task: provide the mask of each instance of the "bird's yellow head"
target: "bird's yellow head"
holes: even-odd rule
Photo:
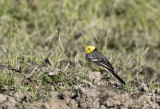
[[[93,52],[96,48],[93,46],[87,46],[85,49],[85,51],[87,54]]]

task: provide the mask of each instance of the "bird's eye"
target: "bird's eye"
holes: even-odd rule
[[[90,50],[90,48],[87,49]]]

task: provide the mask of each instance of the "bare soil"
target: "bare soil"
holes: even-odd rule
[[[0,108],[3,109],[25,109],[23,108],[30,109],[160,109],[160,90],[158,89],[150,91],[148,88],[145,84],[142,84],[142,88],[137,93],[132,95],[127,92],[128,91],[123,91],[121,86],[114,78],[109,80],[108,82],[101,81],[100,76],[101,76],[99,72],[88,72],[90,78],[93,82],[94,83],[87,81],[86,80],[82,81],[82,85],[77,85],[72,88],[72,91],[65,90],[61,92],[52,91],[46,92],[46,98],[42,100],[39,100],[35,102],[31,103],[27,100],[27,94],[19,92],[13,93],[15,92],[12,92],[4,94],[0,94]]]

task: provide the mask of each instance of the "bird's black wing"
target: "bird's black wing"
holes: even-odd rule
[[[110,70],[114,71],[114,69],[110,63],[103,55],[103,54],[97,51],[89,55],[88,56],[89,60],[99,65],[100,66],[104,67]]]
[[[107,72],[108,72],[121,82],[122,84],[126,84],[125,83],[114,71],[114,69],[110,63],[103,55],[103,54],[97,51],[95,52],[93,53],[95,54],[91,54],[88,56],[89,60],[95,63],[100,66],[104,67]]]

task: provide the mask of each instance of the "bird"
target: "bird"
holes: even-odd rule
[[[114,69],[111,64],[102,53],[98,51],[96,47],[92,46],[87,46],[84,51],[86,52],[86,60],[89,67],[94,71],[98,71],[103,73],[104,71],[109,73],[113,76],[122,84],[127,84],[115,73]]]

